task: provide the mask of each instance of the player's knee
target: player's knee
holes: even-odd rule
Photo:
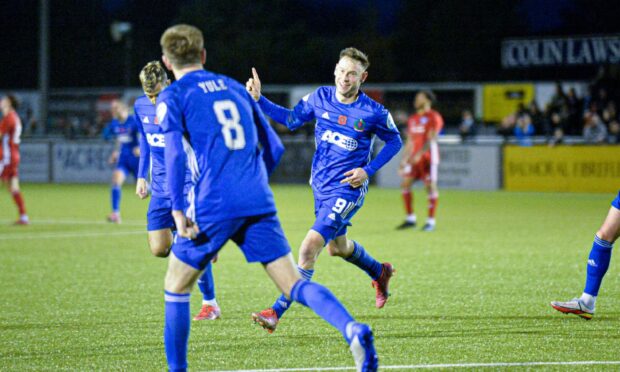
[[[151,247],[150,248],[151,252],[154,256],[164,258],[168,256],[170,251],[170,246],[157,243],[149,246]]]
[[[596,234],[600,239],[613,243],[617,238],[618,236],[618,232],[616,231],[611,231],[611,229],[604,225],[604,226],[599,229]]]

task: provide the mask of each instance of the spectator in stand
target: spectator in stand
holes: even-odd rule
[[[476,126],[474,118],[470,110],[464,110],[462,113],[462,120],[459,126],[459,133],[461,137],[462,142],[464,142],[469,138],[475,136],[476,132]]]
[[[620,122],[617,120],[613,120],[609,125],[609,131],[608,142],[611,144],[620,144]]]
[[[586,114],[585,118],[583,135],[585,142],[595,144],[599,144],[603,143],[607,141],[607,129],[603,122],[598,114],[592,112],[587,114]]]
[[[537,135],[548,135],[549,133],[546,127],[545,122],[544,116],[537,104],[535,100],[532,100],[529,105],[528,109],[528,113],[531,118],[532,123],[534,127],[535,133]]]
[[[572,135],[579,135],[582,131],[582,118],[583,108],[582,101],[577,95],[575,88],[571,87],[568,92],[566,98],[567,113],[566,128],[567,134]]]
[[[514,129],[514,134],[520,146],[532,146],[532,137],[535,133],[535,129],[530,116],[528,113],[525,112],[518,115]]]
[[[503,136],[505,141],[507,141],[509,136],[513,135],[517,119],[517,113],[513,113],[503,118],[497,130],[497,134]]]
[[[562,128],[560,127],[556,127],[553,132],[553,136],[549,139],[548,144],[551,147],[562,144],[564,140],[564,132]]]
[[[605,124],[608,128],[610,123],[618,118],[615,102],[611,101],[609,101],[603,110],[601,116],[601,118]]]
[[[547,112],[556,111],[554,112],[559,112],[563,115],[563,112],[566,108],[567,102],[567,98],[562,86],[561,82],[557,81],[556,84],[556,90],[549,103],[547,108]]]

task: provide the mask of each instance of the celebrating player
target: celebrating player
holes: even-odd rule
[[[368,254],[361,244],[347,238],[347,229],[352,218],[361,207],[368,189],[369,178],[398,152],[401,146],[400,136],[389,112],[381,105],[370,98],[360,90],[360,86],[367,79],[369,63],[367,56],[356,48],[347,48],[341,51],[339,60],[335,68],[335,87],[322,87],[307,95],[291,110],[274,104],[261,94],[261,83],[256,70],[252,68],[253,76],[246,84],[246,88],[267,115],[292,130],[297,129],[307,122],[316,119],[315,131],[316,151],[312,163],[311,183],[315,200],[315,223],[308,232],[300,247],[298,269],[304,279],[311,280],[316,261],[325,244],[331,256],[339,256],[363,270],[372,278],[372,284],[376,289],[376,308],[382,308],[389,297],[388,286],[393,270],[391,263],[380,263]],[[271,308],[252,314],[254,320],[271,333],[292,302],[282,295]],[[376,158],[370,161],[374,134],[387,143]]]
[[[612,202],[607,216],[602,225],[595,235],[594,240],[589,256],[587,264],[587,272],[585,288],[580,298],[576,298],[566,302],[552,301],[551,306],[555,309],[566,314],[570,313],[575,314],[589,321],[593,317],[595,310],[595,304],[602,281],[609,267],[613,245],[620,235],[620,190],[618,195]]]
[[[439,197],[437,185],[437,180],[439,160],[439,153],[437,138],[443,127],[443,119],[439,113],[431,108],[436,99],[431,91],[422,91],[416,94],[414,105],[416,112],[409,118],[407,128],[407,139],[404,154],[400,166],[399,173],[403,179],[401,186],[404,205],[407,215],[406,220],[396,229],[403,229],[415,227],[417,222],[413,207],[413,198],[411,187],[416,180],[421,180],[425,183],[425,187],[428,195],[428,217],[426,223],[423,227],[423,231],[433,231],[435,227],[435,214]]]
[[[151,179],[151,197],[147,214],[148,241],[152,254],[158,257],[168,257],[173,239],[172,230],[175,226],[171,213],[171,204],[166,181],[164,150],[165,144],[163,131],[155,114],[155,104],[157,96],[169,83],[166,72],[160,63],[156,61],[151,61],[143,68],[139,76],[145,95],[138,98],[134,104],[135,120],[139,123],[140,137],[140,155],[136,193],[141,199],[145,199],[149,193],[148,185],[146,179],[150,169]],[[216,301],[211,261],[209,261],[202,276],[198,281],[198,285],[203,295],[203,301],[200,313],[192,319],[196,320],[211,320],[220,319],[221,311]],[[188,170],[185,176],[184,196],[188,193],[191,186],[191,175]]]
[[[197,28],[187,25],[177,25],[166,30],[161,39],[164,64],[175,74],[176,82],[160,93],[156,111],[165,133],[165,157],[167,178],[178,236],[172,247],[165,283],[165,347],[170,370],[183,371],[187,368],[187,344],[189,333],[189,307],[190,291],[194,282],[209,261],[230,238],[238,245],[249,262],[261,262],[276,285],[286,296],[309,307],[340,331],[350,345],[358,369],[365,371],[376,371],[378,363],[370,327],[356,322],[329,290],[315,283],[302,280],[294,265],[290,249],[278,220],[273,195],[267,182],[268,171],[273,169],[281,157],[283,147],[259,108],[241,85],[231,78],[204,70],[202,66],[206,58],[202,34]],[[194,185],[188,195],[189,205],[186,216],[183,212],[184,204],[183,192],[186,163],[191,172]],[[257,146],[260,140],[263,150]]]
[[[128,174],[132,174],[136,180],[139,162],[138,124],[130,114],[127,105],[119,100],[112,101],[112,112],[114,118],[109,125],[109,128],[116,138],[116,147],[109,159],[109,164],[116,164],[112,177],[111,200],[112,213],[107,218],[109,222],[116,223],[121,223],[120,206],[122,186]]]
[[[29,219],[27,215],[24,201],[20,190],[19,183],[18,169],[20,160],[19,144],[21,139],[22,127],[21,121],[16,111],[18,107],[18,100],[12,95],[7,95],[0,100],[0,107],[2,111],[3,117],[0,123],[0,137],[2,141],[2,145],[0,148],[0,178],[3,183],[8,183],[8,186],[19,212],[19,217],[15,224],[18,225],[29,225]]]

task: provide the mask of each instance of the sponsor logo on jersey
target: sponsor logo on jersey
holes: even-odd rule
[[[347,136],[337,132],[333,132],[328,130],[322,134],[321,140],[335,145],[344,149],[348,151],[352,151],[356,150],[358,146],[358,142],[353,138]]]
[[[155,147],[165,147],[165,142],[164,135],[159,133],[146,133],[146,139],[150,146]]]
[[[424,116],[420,119],[420,124],[422,125],[426,125],[428,122],[428,117]]]
[[[338,124],[341,125],[346,125],[347,123],[347,117],[343,115],[340,115],[338,118]]]
[[[362,120],[364,119],[360,119],[354,123],[354,130],[359,132],[363,132],[365,128],[365,124],[367,124]]]
[[[165,102],[161,102],[163,103],[159,103],[156,110],[156,114],[157,118],[160,123],[163,122],[164,119],[167,113],[167,106]]]

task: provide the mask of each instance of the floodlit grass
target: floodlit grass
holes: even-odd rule
[[[355,267],[324,252],[318,263],[315,279],[331,288],[357,319],[372,325],[382,365],[490,362],[620,360],[620,263],[616,255],[603,285],[594,319],[590,322],[557,313],[548,305],[549,301],[569,299],[581,293],[591,239],[606,214],[613,195],[441,191],[436,232],[393,230],[403,217],[399,191],[371,189],[364,206],[354,219],[349,236],[361,242],[376,259],[392,262],[398,271],[391,288],[393,295],[384,309],[376,310],[369,278]],[[16,214],[8,193],[0,193],[0,284],[0,370],[164,370],[163,329],[163,279],[167,260],[151,257],[146,244],[145,217],[147,202],[136,199],[130,186],[125,188],[122,203],[124,223],[119,226],[103,223],[109,207],[109,192],[106,186],[68,185],[24,185],[24,195],[33,224],[27,227],[8,226]],[[247,265],[235,245],[225,246],[214,269],[217,296],[224,315],[221,321],[192,322],[188,361],[192,370],[352,366],[353,361],[341,335],[307,309],[295,304],[272,336],[250,322],[250,313],[271,305],[278,293],[259,265]],[[313,221],[313,199],[307,186],[275,186],[275,192],[284,229],[295,251]],[[425,215],[426,196],[418,190],[416,204],[422,223]],[[201,297],[197,288],[192,299],[192,314],[199,310]]]

